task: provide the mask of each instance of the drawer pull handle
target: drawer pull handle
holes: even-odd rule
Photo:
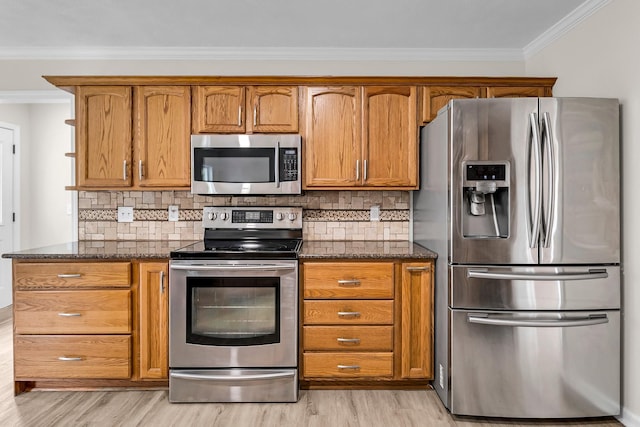
[[[407,271],[429,271],[430,269],[430,267],[429,266],[425,266],[423,267],[406,267]]]
[[[338,314],[339,317],[360,317],[361,313],[359,312],[347,312],[342,311],[338,312]]]
[[[345,287],[350,286],[354,287],[356,286],[360,286],[361,282],[359,280],[355,279],[353,280],[338,280],[338,285],[341,286]]]
[[[81,357],[73,357],[62,356],[58,357],[58,360],[63,361],[81,361],[84,359]]]
[[[347,370],[345,369],[352,370],[359,370],[360,368],[360,366],[358,365],[337,365],[338,370],[339,369],[342,369]]]
[[[358,338],[337,338],[337,342],[342,343],[349,343],[358,344],[360,343],[360,339]]]
[[[58,274],[57,277],[60,278],[79,278],[83,275],[82,274],[76,273],[74,274]]]
[[[81,316],[81,313],[70,313],[62,312],[57,314],[59,315],[57,316],[66,317],[76,317]]]

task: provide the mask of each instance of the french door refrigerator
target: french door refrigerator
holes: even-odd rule
[[[620,414],[620,309],[621,305],[620,234],[619,103],[614,99],[569,98],[453,99],[421,133],[421,189],[413,194],[413,240],[439,253],[436,266],[435,291],[435,378],[433,386],[444,404],[453,414],[498,417],[552,418],[605,416]]]

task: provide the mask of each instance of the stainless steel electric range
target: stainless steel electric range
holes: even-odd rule
[[[246,207],[205,207],[203,213],[204,240],[172,252],[170,261],[169,360],[169,401],[174,402],[295,402],[298,398],[298,253],[302,243],[302,208]]]

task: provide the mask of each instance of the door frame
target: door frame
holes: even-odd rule
[[[32,90],[10,91],[0,91],[0,104],[46,104],[67,103],[71,106],[69,113],[71,118],[75,116],[75,109],[74,96],[61,90],[58,89],[54,90]],[[14,159],[14,167],[13,171],[14,177],[14,211],[16,214],[16,220],[14,223],[14,250],[20,250],[20,226],[21,216],[20,205],[21,201],[20,196],[20,175],[21,169],[20,154],[21,150],[19,131],[16,138],[16,151]],[[71,198],[72,203],[72,241],[78,240],[78,200],[77,195]],[[70,143],[70,152],[75,151],[75,143],[73,131]]]
[[[5,122],[0,121],[0,127],[5,128],[13,132],[13,143],[15,147],[15,152],[12,159],[13,163],[13,173],[12,182],[13,186],[12,193],[12,207],[15,214],[15,220],[12,225],[13,229],[12,236],[12,251],[19,250],[20,248],[20,219],[21,221],[20,209],[20,144],[21,140],[20,135],[20,126]]]

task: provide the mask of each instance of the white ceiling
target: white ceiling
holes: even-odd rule
[[[571,28],[610,0],[99,0],[0,0],[0,59],[92,58],[189,59],[241,58],[245,57],[323,59],[334,56],[346,59],[486,59],[521,59]]]

